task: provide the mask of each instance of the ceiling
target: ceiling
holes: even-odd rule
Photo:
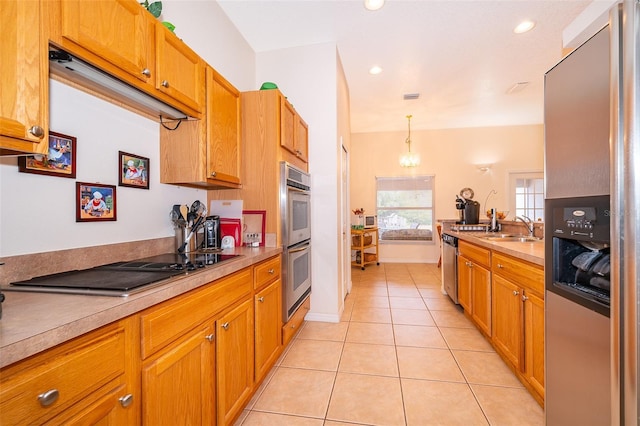
[[[364,8],[362,0],[218,0],[219,4],[253,49],[260,52],[319,43],[335,42],[344,68],[350,95],[351,131],[355,133],[405,130],[408,126],[406,116],[411,113],[411,130],[534,124],[543,122],[543,74],[559,61],[562,55],[562,32],[592,1],[576,0],[388,0],[379,11],[369,11]],[[515,34],[512,29],[524,19],[536,21],[535,29],[523,34]],[[518,82],[529,82],[523,90],[509,94],[508,90]],[[383,68],[382,74],[371,75],[367,72],[374,64]],[[403,100],[403,94],[420,94],[417,100]]]

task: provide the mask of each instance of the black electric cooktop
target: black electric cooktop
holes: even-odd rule
[[[83,270],[75,270],[37,277],[27,280],[11,283],[7,290],[65,293],[116,296],[126,296],[149,288],[154,285],[158,285],[166,279],[227,261],[240,256],[235,254],[203,253],[184,255],[169,253],[151,257],[125,262],[118,262]]]

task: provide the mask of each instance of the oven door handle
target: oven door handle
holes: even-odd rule
[[[288,250],[289,253],[295,253],[307,250],[309,249],[309,245],[306,245],[306,246],[298,248]]]
[[[287,189],[288,191],[292,191],[304,194],[309,194],[310,192],[309,190],[287,185]]]

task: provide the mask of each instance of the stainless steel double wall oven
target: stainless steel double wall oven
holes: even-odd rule
[[[283,253],[282,273],[283,279],[283,321],[287,321],[300,305],[311,291],[311,239],[310,178],[309,174],[285,162],[280,163],[280,204],[282,239],[284,248]]]

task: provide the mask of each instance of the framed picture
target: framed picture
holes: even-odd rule
[[[116,186],[91,183],[76,182],[76,222],[99,221],[116,221]]]
[[[123,186],[144,189],[149,189],[149,159],[141,156],[120,151],[119,152],[118,156],[119,172],[119,186]]]
[[[38,154],[18,157],[19,172],[71,178],[76,178],[76,154],[77,146],[75,137],[70,136],[50,131],[48,144],[48,155]]]
[[[265,233],[266,211],[262,210],[243,210],[242,213],[243,218],[242,223],[242,238],[245,245],[252,245],[265,246]]]

